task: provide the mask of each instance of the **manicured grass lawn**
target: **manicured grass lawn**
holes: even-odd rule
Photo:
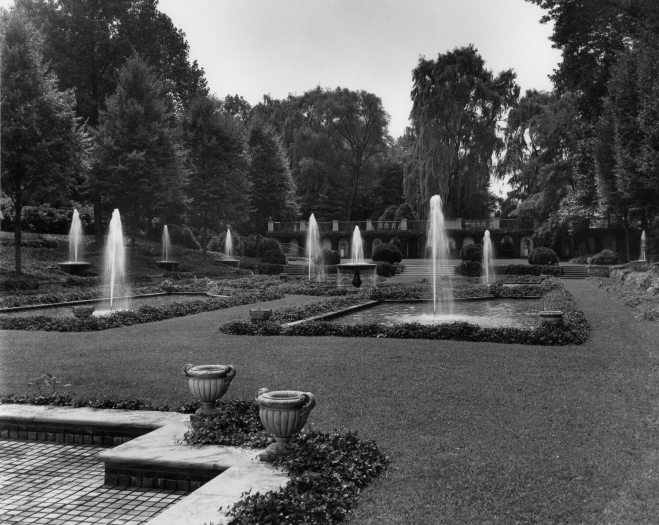
[[[233,363],[239,370],[226,398],[252,399],[258,387],[311,390],[319,402],[309,421],[322,431],[336,428],[358,430],[362,438],[375,440],[393,459],[386,475],[364,493],[352,521],[356,523],[613,522],[654,521],[659,512],[655,496],[659,480],[653,469],[659,449],[657,445],[659,384],[657,380],[659,330],[656,324],[638,321],[625,308],[587,282],[570,283],[594,330],[588,342],[579,346],[549,347],[421,340],[227,336],[217,331],[220,325],[236,318],[246,318],[249,306],[94,333],[0,332],[0,392],[26,393],[28,380],[42,371],[61,376],[74,395],[85,398],[148,398],[154,401],[175,403],[192,400],[181,368],[186,363]],[[284,303],[317,302],[317,297],[294,297]]]

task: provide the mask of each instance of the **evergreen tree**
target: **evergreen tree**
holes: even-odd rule
[[[86,139],[75,116],[74,106],[75,102],[73,91],[59,91],[57,77],[48,70],[43,60],[41,40],[22,10],[16,8],[0,12],[0,46],[2,58],[1,71],[1,151],[2,191],[12,199],[14,207],[15,270],[19,275],[22,271],[21,260],[21,213],[24,206],[34,202],[47,202],[57,195],[64,195],[77,174],[82,171]]]
[[[185,145],[189,156],[191,175],[187,189],[187,193],[191,200],[190,212],[199,217],[202,231],[201,244],[204,258],[209,237],[209,226],[214,220],[235,223],[247,218],[247,208],[250,186],[246,171],[247,167],[245,148],[244,130],[239,120],[222,110],[220,101],[212,97],[204,96],[193,100],[183,116],[182,125]]]
[[[120,209],[129,219],[132,243],[134,244],[141,220],[165,205],[183,198],[182,190],[186,176],[183,152],[179,143],[178,129],[172,113],[172,102],[166,92],[166,87],[149,65],[137,55],[127,60],[119,74],[116,92],[107,99],[107,110],[102,111],[96,135],[95,157],[93,167],[93,183],[98,193],[104,195],[111,206]]]
[[[299,211],[296,186],[292,176],[287,155],[279,137],[271,126],[257,119],[252,122],[249,132],[248,141],[248,150],[250,162],[248,172],[249,179],[251,186],[251,200],[252,228],[256,231],[264,229],[265,222],[268,217],[278,221],[295,220]]]

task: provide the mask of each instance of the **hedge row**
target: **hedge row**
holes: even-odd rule
[[[157,306],[149,305],[144,305],[135,310],[115,312],[106,316],[84,318],[58,318],[43,316],[20,317],[16,316],[8,317],[0,317],[0,329],[15,330],[35,330],[70,332],[82,332],[95,331],[157,321],[257,302],[278,299],[284,295],[274,291],[261,290],[256,292],[238,292],[228,298],[211,298]]]

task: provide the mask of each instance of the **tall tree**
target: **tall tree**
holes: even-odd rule
[[[22,10],[16,7],[8,12],[0,11],[1,81],[2,86],[1,97],[1,171],[3,184],[2,191],[12,199],[14,207],[15,270],[19,275],[22,271],[21,258],[21,215],[24,205],[34,202],[44,202],[52,199],[54,195],[65,193],[74,176],[81,171],[86,138],[75,116],[74,105],[74,93],[70,90],[60,92],[56,76],[46,68],[42,53],[42,41]]]
[[[270,217],[276,220],[295,220],[299,210],[296,187],[291,172],[286,152],[277,133],[270,125],[255,119],[251,125],[248,136],[248,144],[249,164],[248,175],[251,187],[251,226],[256,231],[263,230],[266,218]]]
[[[77,113],[93,129],[98,125],[100,112],[104,109],[106,100],[116,89],[117,74],[127,59],[137,52],[156,69],[174,103],[179,107],[192,97],[208,92],[203,70],[195,61],[189,61],[189,47],[183,32],[175,27],[167,15],[157,10],[157,0],[16,0],[17,5],[21,6],[44,35],[46,59],[52,66],[64,88],[75,88]],[[101,195],[95,192],[99,186],[92,180],[90,197],[94,202],[94,211],[97,243],[101,244],[103,235]]]
[[[504,143],[497,134],[497,124],[504,113],[517,99],[519,91],[512,69],[495,76],[485,68],[484,61],[472,45],[438,55],[436,60],[421,58],[413,73],[412,107],[411,116],[416,137],[415,150],[418,161],[417,174],[420,178],[420,193],[415,200],[420,211],[426,208],[431,196],[438,193],[442,196],[447,214],[464,217],[481,216],[489,210],[489,184],[492,168],[493,156],[501,152]]]
[[[107,110],[102,111],[98,128],[93,169],[99,192],[107,197],[109,204],[120,209],[129,216],[133,244],[141,220],[166,203],[180,198],[186,175],[183,152],[180,145],[177,125],[171,110],[172,104],[164,84],[149,65],[137,55],[127,60],[119,74],[116,92],[107,99]]]
[[[238,119],[221,110],[221,102],[212,97],[204,96],[193,99],[183,117],[182,124],[185,146],[188,152],[191,174],[187,192],[191,199],[191,210],[199,216],[202,228],[202,252],[205,259],[209,236],[208,232],[211,221],[218,220],[227,222],[247,219],[246,215],[249,193],[249,182],[246,174],[247,162],[245,147],[244,129]]]

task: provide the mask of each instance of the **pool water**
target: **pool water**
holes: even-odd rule
[[[433,315],[431,302],[416,302],[412,303],[396,302],[384,302],[371,307],[334,318],[332,322],[347,324],[379,323],[389,325],[400,323],[412,323],[431,324],[457,322],[467,322],[484,327],[505,327],[532,328],[538,325],[538,312],[542,310],[541,301],[536,299],[495,299],[491,300],[467,301],[456,301],[452,313],[441,313],[437,315]]]

